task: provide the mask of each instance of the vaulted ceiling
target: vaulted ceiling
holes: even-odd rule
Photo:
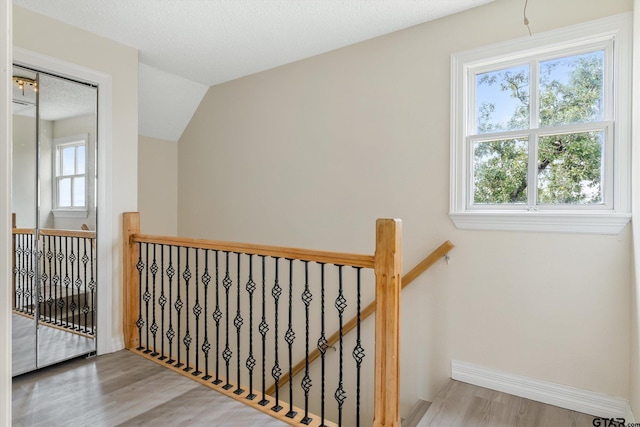
[[[188,123],[209,86],[214,85],[386,34],[494,1],[492,0],[119,0],[13,0],[14,4],[138,49],[140,61],[139,76],[139,132],[143,135],[177,141]]]

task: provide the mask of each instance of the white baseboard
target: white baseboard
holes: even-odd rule
[[[636,422],[632,409],[629,403],[627,403],[624,417],[627,424],[635,424]]]
[[[612,418],[625,417],[628,423],[633,416],[627,400],[569,386],[477,366],[469,363],[452,360],[451,365],[451,378],[460,381],[548,404],[580,412],[599,417]]]

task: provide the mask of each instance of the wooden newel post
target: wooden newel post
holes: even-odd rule
[[[400,323],[400,302],[402,270],[402,252],[401,219],[378,219],[376,225],[376,247],[375,258],[376,292],[375,353],[375,393],[373,426],[400,426],[399,395],[399,345]]]
[[[131,236],[140,233],[140,216],[138,212],[127,212],[123,214],[123,272],[123,316],[124,314],[123,324],[125,343],[125,347],[129,349],[134,349],[139,347],[139,337],[137,331],[136,322],[140,316],[139,303],[140,296],[139,287],[139,274],[136,267],[139,257],[139,244],[131,241]]]

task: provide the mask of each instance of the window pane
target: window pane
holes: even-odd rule
[[[73,207],[85,207],[85,177],[73,178],[74,183],[73,194]]]
[[[71,178],[64,178],[59,181],[58,198],[58,207],[71,207]]]
[[[527,203],[527,197],[528,141],[524,138],[483,142],[476,142],[473,147],[474,159],[473,170],[474,188],[474,204],[484,204]]]
[[[476,75],[476,98],[475,102],[476,122],[476,134],[510,130],[529,129],[529,65],[524,65]]]
[[[602,171],[604,142],[604,131],[589,132],[542,137],[539,141],[538,158],[538,199],[540,204],[602,204]]]
[[[541,126],[550,126],[600,121],[604,119],[603,108],[603,81],[604,51],[597,51],[588,53],[560,58],[540,63],[540,120]]]
[[[74,146],[70,147],[64,147],[61,149],[62,155],[62,161],[61,170],[63,176],[72,175],[75,173],[75,147]]]
[[[85,172],[85,161],[86,163],[85,146],[83,145],[79,145],[76,150],[77,160],[77,167],[76,174],[84,174]]]

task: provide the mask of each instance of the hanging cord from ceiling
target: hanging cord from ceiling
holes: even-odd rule
[[[524,20],[524,24],[527,28],[530,36],[532,35],[531,29],[529,25],[529,20],[527,16],[527,12],[528,0],[525,0],[525,3],[523,12]]]

